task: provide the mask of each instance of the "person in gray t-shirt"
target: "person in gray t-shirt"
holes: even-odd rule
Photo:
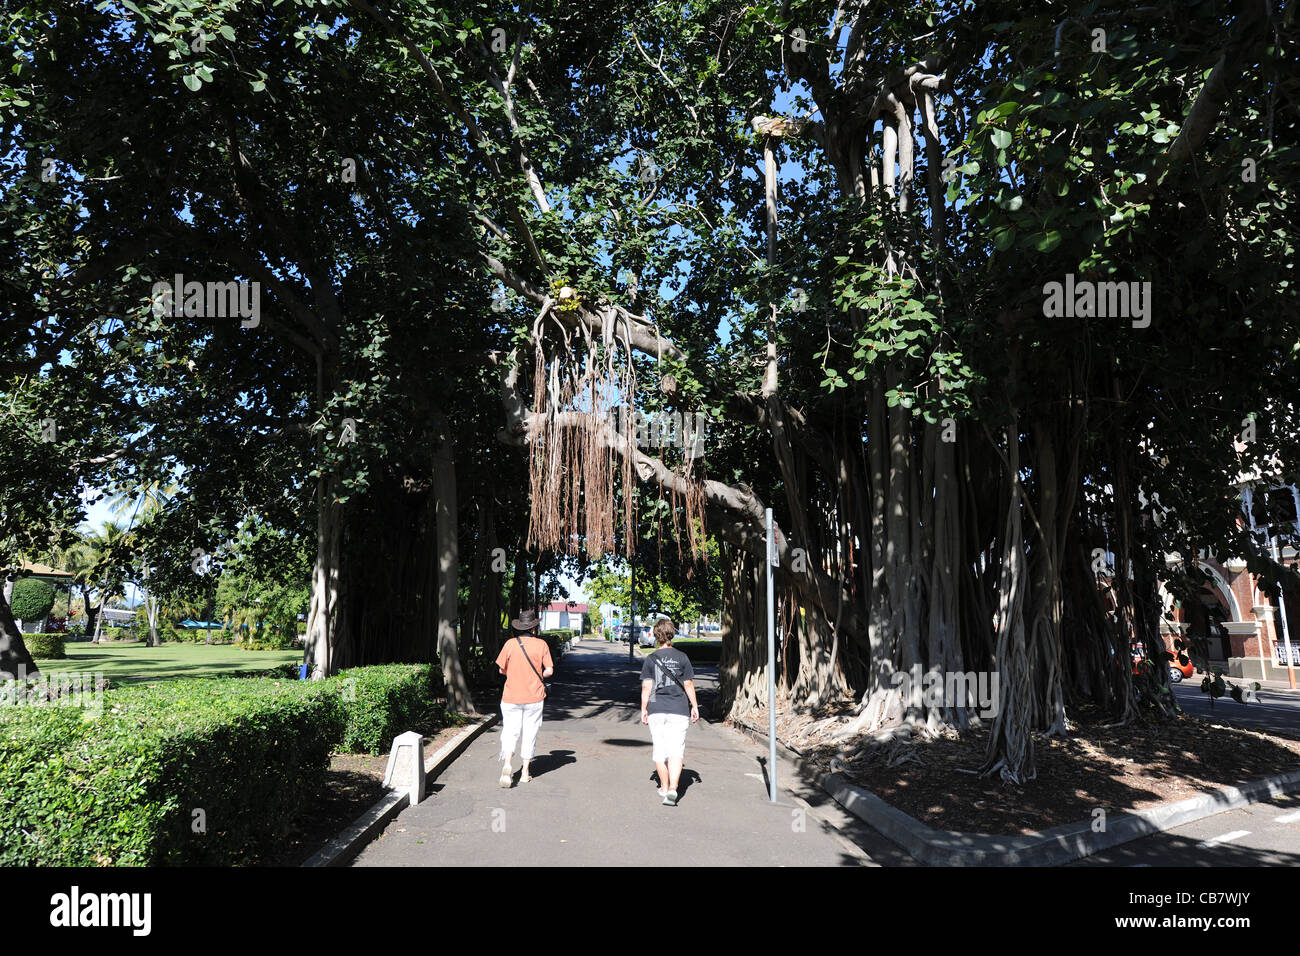
[[[688,656],[670,646],[676,630],[673,622],[665,619],[658,622],[654,628],[657,649],[645,659],[642,670],[642,696],[641,721],[650,727],[653,744],[653,758],[657,771],[664,805],[675,806],[677,802],[677,789],[684,761],[684,745],[688,726],[700,718],[693,678],[693,669]]]

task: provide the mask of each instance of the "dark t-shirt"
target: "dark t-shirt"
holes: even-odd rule
[[[646,657],[643,665],[641,679],[654,681],[647,707],[648,713],[666,713],[690,716],[690,702],[684,690],[676,681],[686,682],[693,679],[693,670],[689,658],[682,652],[670,647],[662,647]],[[671,671],[677,680],[665,673],[666,669]]]

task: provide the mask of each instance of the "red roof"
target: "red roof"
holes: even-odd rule
[[[560,612],[567,611],[571,613],[578,613],[587,614],[589,605],[585,604],[554,602],[541,609],[544,611],[556,611]]]

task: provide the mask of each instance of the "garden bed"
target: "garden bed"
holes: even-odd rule
[[[1288,735],[1254,731],[1184,714],[1175,720],[1111,727],[1103,714],[1079,712],[1070,739],[1035,738],[1037,778],[1019,786],[973,773],[982,765],[988,741],[989,726],[926,741],[916,738],[889,745],[864,747],[862,738],[844,745],[801,739],[798,749],[822,774],[836,769],[848,781],[871,792],[932,829],[984,834],[1023,834],[1093,818],[1098,807],[1110,814],[1146,809],[1300,767],[1300,740]],[[756,729],[766,730],[766,713],[752,714],[746,722]]]
[[[337,753],[331,756],[330,767],[321,786],[312,793],[303,811],[295,820],[288,837],[280,847],[256,861],[253,865],[294,867],[300,866],[389,792],[382,784],[389,756]],[[455,725],[443,728],[424,738],[425,760],[463,731],[463,726]]]

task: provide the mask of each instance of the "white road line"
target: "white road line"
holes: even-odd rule
[[[1250,831],[1240,830],[1236,830],[1202,841],[1198,844],[1198,848],[1207,848],[1234,840],[1244,836],[1249,835]]]
[[[1300,821],[1300,811],[1295,811],[1275,818],[1274,822],[1279,823],[1290,823]]]

